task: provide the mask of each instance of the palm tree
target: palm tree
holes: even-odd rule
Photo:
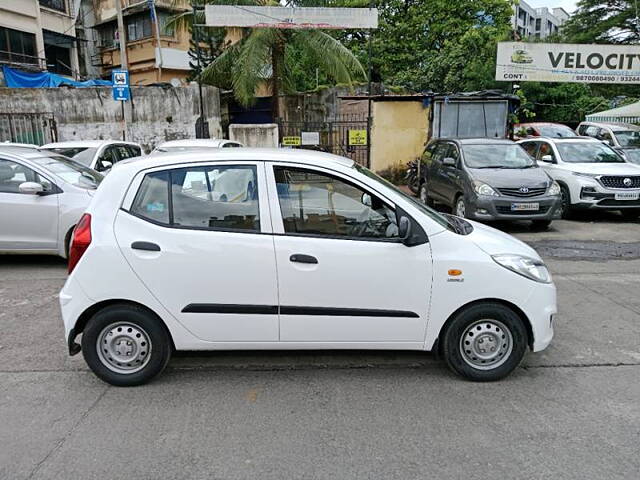
[[[352,52],[330,35],[320,30],[294,30],[286,29],[254,28],[244,30],[240,41],[228,46],[212,63],[205,67],[201,75],[201,80],[205,83],[233,90],[235,99],[242,105],[249,106],[254,103],[256,90],[264,84],[269,85],[273,96],[273,111],[274,119],[279,118],[278,94],[295,92],[292,75],[292,68],[294,64],[294,52],[302,52],[319,70],[336,83],[351,84],[358,79],[367,78],[364,69]],[[272,0],[235,0],[233,5],[276,6],[281,5],[276,1]],[[363,4],[363,0],[332,0],[322,5],[339,6],[354,6]],[[203,12],[197,11],[195,15],[191,12],[186,12],[180,16],[183,20],[204,23]],[[228,4],[229,0],[199,0],[199,4]],[[301,0],[298,4],[308,6],[313,1]]]

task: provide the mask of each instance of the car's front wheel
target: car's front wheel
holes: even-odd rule
[[[464,218],[466,217],[466,207],[463,195],[459,195],[456,200],[454,207],[454,214],[459,217]]]
[[[640,209],[636,209],[635,208],[631,209],[627,209],[621,210],[621,213],[624,219],[629,220],[634,220],[640,217]]]
[[[480,303],[465,309],[457,314],[448,326],[442,339],[442,350],[446,362],[451,369],[462,376],[475,381],[492,381],[502,379],[513,371],[521,362],[528,344],[527,332],[521,319],[515,312],[506,306],[498,303]]]
[[[93,372],[105,382],[118,386],[133,386],[146,383],[164,370],[171,356],[171,342],[166,328],[156,316],[144,309],[133,305],[110,305],[99,311],[88,321],[82,336],[82,350],[85,360]]]

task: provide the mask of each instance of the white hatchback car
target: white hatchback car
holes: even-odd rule
[[[561,187],[562,207],[560,214],[565,218],[569,217],[574,210],[583,209],[618,210],[627,218],[634,219],[640,216],[640,166],[627,162],[614,150],[600,141],[589,137],[557,138],[536,137],[518,142]]]
[[[75,231],[69,261],[70,275],[59,297],[70,355],[82,351],[89,366],[101,379],[116,385],[136,385],[149,380],[164,369],[173,350],[283,349],[384,349],[440,351],[453,371],[474,380],[502,379],[519,364],[527,348],[540,352],[552,341],[557,292],[545,265],[533,249],[509,235],[483,225],[433,211],[349,159],[318,152],[276,149],[222,149],[215,151],[148,158],[118,165],[106,178]],[[219,180],[232,175],[236,181],[227,181],[229,193],[218,187]],[[238,181],[245,182],[239,194]],[[81,346],[75,340],[82,333]]]
[[[112,167],[118,162],[142,155],[142,149],[140,145],[136,143],[114,140],[82,140],[80,141],[67,141],[48,144],[44,145],[40,148],[64,155],[73,159],[95,170],[104,174],[108,173]]]
[[[52,254],[66,257],[72,230],[87,207],[95,190],[102,179],[102,175],[64,156],[28,147],[0,146],[0,253],[29,253]]]
[[[215,148],[234,148],[243,147],[243,144],[235,141],[223,139],[184,139],[180,140],[174,140],[161,143],[150,153],[154,155],[160,153],[164,153],[169,152],[174,153],[208,149]]]

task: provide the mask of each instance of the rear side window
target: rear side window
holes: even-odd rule
[[[260,231],[260,225],[257,180],[257,175],[255,166],[240,165],[224,166],[191,167],[147,174],[140,187],[131,209],[131,213],[155,222],[177,227],[223,230]]]

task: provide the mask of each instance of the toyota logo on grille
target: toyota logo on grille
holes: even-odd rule
[[[631,187],[633,182],[632,183],[632,179],[627,177],[628,178],[624,178],[623,181],[624,186],[629,187]]]
[[[523,186],[519,188],[519,192],[524,194],[525,193],[529,193],[529,188],[525,186]]]

